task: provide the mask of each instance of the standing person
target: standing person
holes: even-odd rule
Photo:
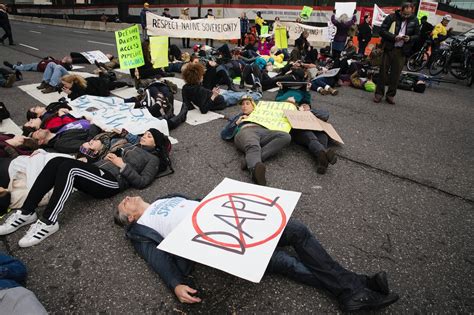
[[[262,26],[267,24],[267,22],[262,18],[261,13],[259,10],[256,14],[257,15],[255,19],[255,25],[257,32],[257,33],[260,37],[261,31]]]
[[[245,44],[245,36],[249,31],[249,21],[247,17],[245,12],[242,12],[240,18],[241,33],[241,37],[238,41],[238,46],[244,46]]]
[[[143,8],[140,13],[140,20],[142,28],[143,34],[143,39],[146,40],[148,39],[147,30],[147,24],[146,17],[146,13],[149,12],[149,5],[146,1],[143,6]]]
[[[394,100],[400,75],[405,63],[406,58],[411,52],[413,44],[418,41],[419,31],[418,19],[413,15],[414,9],[413,3],[406,2],[402,4],[401,9],[387,16],[381,25],[380,34],[382,38],[382,45],[383,49],[382,62],[380,70],[380,76],[377,85],[374,98],[374,103],[379,103],[385,94],[386,101],[390,104],[395,104]],[[385,85],[388,85],[388,91],[385,93]]]
[[[365,52],[366,48],[372,37],[372,27],[370,23],[371,22],[371,18],[369,14],[366,14],[363,19],[363,21],[360,25],[359,28],[359,32],[357,36],[358,37],[359,47],[358,54],[361,55],[365,55]]]
[[[215,16],[213,15],[213,11],[212,9],[208,9],[207,14],[206,13],[205,18],[210,19],[215,19]],[[213,43],[213,39],[206,39],[206,46],[214,47]]]
[[[162,14],[163,17],[166,17],[171,19],[172,17],[169,12],[169,8],[165,8]]]
[[[332,45],[333,53],[333,57],[338,58],[345,47],[349,29],[356,23],[356,15],[357,11],[355,9],[353,15],[351,21],[347,15],[348,14],[342,14],[337,20],[335,15],[336,11],[335,9],[333,12],[334,13],[331,17],[331,22],[335,25],[337,29]]]
[[[189,8],[187,7],[183,9],[182,9],[180,14],[179,19],[184,20],[191,20],[191,19],[189,15]],[[190,45],[190,38],[182,38],[182,42],[183,48],[191,48]]]
[[[2,4],[0,4],[0,28],[4,29],[5,34],[0,38],[0,42],[4,45],[4,40],[8,38],[9,42],[9,45],[15,45],[13,39],[11,27],[8,16],[7,9],[6,5]]]
[[[432,32],[434,28],[432,24],[430,24],[427,20],[427,16],[423,16],[420,20],[419,33],[419,40],[415,43],[413,47],[412,54],[413,54],[421,50],[421,49],[426,42],[431,39],[431,32]]]

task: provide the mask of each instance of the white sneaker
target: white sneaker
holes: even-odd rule
[[[22,210],[17,210],[17,211],[10,215],[2,225],[0,225],[0,235],[6,235],[11,233],[17,230],[21,227],[32,223],[36,221],[37,217],[36,213],[34,213],[30,215],[23,215],[21,211]]]
[[[24,237],[20,239],[19,243],[18,243],[20,247],[28,247],[33,246],[39,243],[54,233],[59,230],[59,226],[58,222],[52,225],[48,225],[37,219],[37,222],[31,225],[29,229]]]

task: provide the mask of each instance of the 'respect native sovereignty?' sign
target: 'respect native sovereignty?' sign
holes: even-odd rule
[[[115,36],[116,40],[117,48],[120,64],[120,69],[127,69],[136,68],[145,65],[144,58],[142,48],[141,46],[140,33],[137,25],[134,26],[121,30],[115,32]]]
[[[225,40],[236,39],[240,38],[240,20],[237,18],[213,19],[201,19],[191,20],[171,19],[147,12],[147,34],[150,36],[165,36],[177,38],[204,38]]]
[[[252,282],[259,282],[264,274],[271,257],[289,219],[300,197],[301,193],[245,183],[225,178],[210,194],[206,196],[193,212],[188,215],[160,244],[158,248],[176,255],[219,269]]]

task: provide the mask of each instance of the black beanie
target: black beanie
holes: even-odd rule
[[[148,131],[150,132],[154,139],[155,145],[155,149],[160,147],[160,145],[165,145],[168,139],[167,138],[163,133],[158,130],[154,128],[150,128]]]

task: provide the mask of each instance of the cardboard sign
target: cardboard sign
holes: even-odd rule
[[[161,68],[169,66],[168,49],[168,36],[151,36],[150,39],[150,51],[153,67],[154,68]]]
[[[304,6],[300,14],[300,17],[304,20],[308,20],[310,17],[313,10],[313,8],[308,6]]]
[[[106,63],[110,61],[108,57],[102,52],[98,50],[94,51],[82,52],[80,54],[86,58],[89,62],[90,64],[94,64],[95,61],[102,63]]]
[[[382,25],[383,21],[388,14],[386,13],[379,7],[375,4],[374,5],[373,15],[372,22],[372,26],[378,26],[380,27]]]
[[[189,20],[171,19],[147,12],[147,34],[153,36],[167,36],[177,38],[202,38],[226,40],[234,39],[238,39],[241,37],[240,30],[240,20],[237,18],[215,19],[203,19]]]
[[[292,128],[299,129],[308,130],[323,131],[333,140],[339,143],[344,144],[343,140],[338,134],[332,125],[319,119],[314,114],[309,111],[288,111],[283,111],[291,124]]]
[[[328,42],[328,27],[316,27],[298,23],[290,22],[284,22],[283,24],[286,26],[290,41],[293,41],[300,37],[303,31],[308,31],[309,34],[308,41],[313,42]]]
[[[121,69],[127,69],[136,68],[145,65],[144,58],[141,43],[139,30],[137,25],[134,26],[115,32],[115,35],[120,66]]]
[[[181,222],[160,244],[158,248],[165,251],[221,270],[241,278],[258,283],[262,277],[287,223],[300,197],[301,193],[245,183],[225,178],[211,193],[207,195],[194,211]]]
[[[83,116],[91,120],[91,122],[106,130],[111,130],[114,128],[123,128],[134,134],[141,134],[151,128],[156,128],[166,135],[169,135],[168,126],[166,120],[153,117],[146,108],[140,109],[134,109],[134,103],[125,103],[123,99],[116,97],[104,97],[84,95],[69,103],[72,109],[71,113],[74,117],[78,118]]]
[[[253,122],[262,126],[270,130],[281,131],[289,133],[291,129],[291,126],[286,117],[283,110],[297,110],[294,104],[287,102],[282,102],[260,101],[254,110],[245,121],[249,122]]]
[[[354,11],[356,8],[356,2],[336,2],[335,5],[336,14],[336,18],[338,18],[342,15],[345,14],[350,18],[354,15]]]
[[[285,27],[279,27],[274,30],[275,39],[275,44],[278,48],[283,49],[288,48],[288,43],[287,32]]]

